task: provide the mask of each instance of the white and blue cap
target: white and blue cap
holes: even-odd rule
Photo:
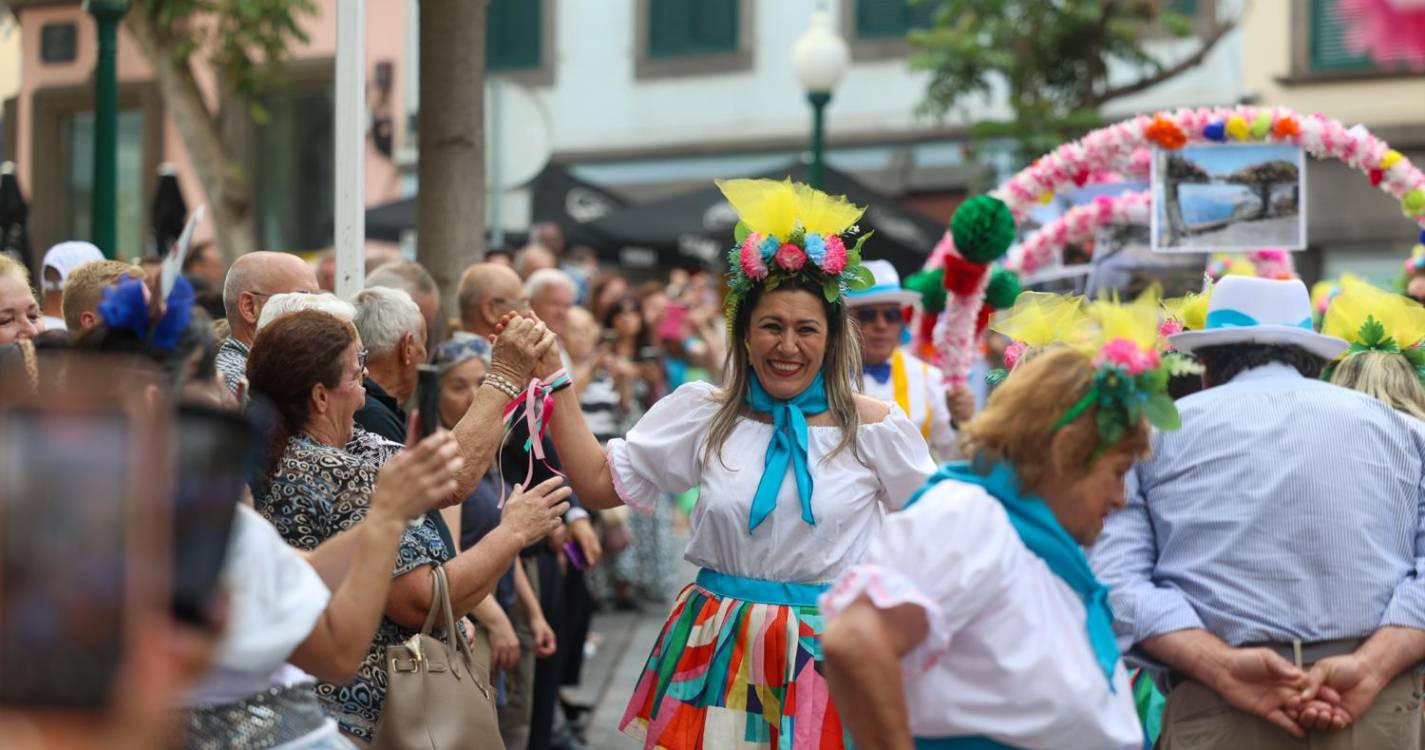
[[[899,274],[890,262],[883,260],[869,260],[862,263],[874,276],[874,285],[864,290],[847,292],[844,297],[846,304],[851,307],[894,303],[901,306],[914,305],[920,302],[920,294],[902,288]]]
[[[1246,344],[1293,345],[1328,360],[1334,359],[1347,349],[1348,343],[1342,339],[1317,333],[1313,328],[1310,298],[1307,288],[1300,280],[1278,280],[1239,276],[1226,276],[1213,289],[1203,330],[1182,332],[1169,337],[1169,343],[1177,350],[1190,354],[1201,348],[1221,345]]]

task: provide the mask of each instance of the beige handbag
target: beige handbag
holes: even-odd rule
[[[482,628],[477,630],[476,655],[472,652],[456,626],[444,568],[438,565],[433,568],[434,592],[431,609],[420,632],[401,644],[386,648],[388,686],[382,715],[372,746],[375,750],[504,750],[496,715],[494,691],[490,683],[490,646]],[[447,643],[431,635],[438,611],[443,613]]]

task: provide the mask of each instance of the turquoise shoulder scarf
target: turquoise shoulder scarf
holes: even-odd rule
[[[987,476],[975,472],[968,461],[947,463],[911,498],[906,507],[913,505],[932,487],[942,481],[951,480],[979,486],[1000,502],[1007,512],[1010,521],[1026,547],[1037,556],[1082,599],[1087,613],[1086,630],[1096,658],[1113,690],[1113,674],[1120,655],[1112,625],[1113,619],[1107,598],[1108,588],[1096,579],[1081,548],[1062,526],[1043,499],[1034,495],[1020,495],[1018,478],[1011,466],[1004,462],[996,462]]]

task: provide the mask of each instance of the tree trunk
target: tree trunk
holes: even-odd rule
[[[1182,214],[1180,194],[1181,183],[1175,182],[1169,182],[1164,191],[1166,202],[1164,213],[1167,219],[1167,226],[1162,229],[1166,236],[1160,237],[1160,245],[1167,247],[1174,246],[1187,234],[1186,223]]]
[[[173,46],[142,9],[136,8],[124,17],[127,27],[154,68],[156,80],[168,111],[172,116],[206,195],[208,214],[214,222],[216,239],[223,253],[229,260],[256,249],[256,234],[250,186],[242,167],[233,160],[224,145],[215,119],[210,112],[187,62],[176,59]]]
[[[1272,183],[1266,181],[1257,183],[1256,188],[1261,204],[1258,212],[1255,218],[1257,220],[1268,218],[1271,210],[1270,203]]]
[[[435,0],[421,3],[419,23],[419,85],[420,91],[417,219],[418,259],[434,277],[440,289],[444,318],[453,317],[456,311],[456,286],[465,267],[482,259],[485,253],[484,98],[487,0]]]

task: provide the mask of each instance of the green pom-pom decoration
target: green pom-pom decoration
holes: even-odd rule
[[[995,310],[1007,309],[1013,306],[1016,299],[1022,293],[1023,288],[1017,273],[1003,268],[995,268],[992,273],[985,292],[985,303]]]
[[[951,220],[951,230],[956,250],[963,258],[976,263],[987,264],[1003,256],[1016,238],[1016,226],[1012,212],[1003,201],[988,195],[976,195],[963,203],[956,211]]]
[[[937,314],[943,311],[945,307],[947,294],[944,284],[944,269],[939,269],[920,271],[909,276],[903,284],[906,289],[920,294],[921,298],[922,309],[927,313]]]

